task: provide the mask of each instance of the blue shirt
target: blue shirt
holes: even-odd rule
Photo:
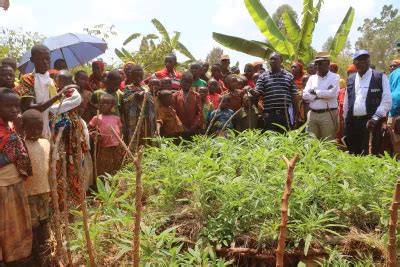
[[[400,68],[398,68],[390,74],[389,79],[390,86],[391,90],[392,102],[392,107],[390,112],[390,116],[392,117],[396,116],[400,116]]]
[[[220,110],[218,109],[211,112],[207,120],[208,124],[211,122],[215,115],[216,117],[213,125],[214,129],[216,129],[221,130],[228,120],[233,116],[234,112],[234,111],[230,109]],[[225,128],[232,129],[233,127],[232,119],[227,125],[227,127]]]

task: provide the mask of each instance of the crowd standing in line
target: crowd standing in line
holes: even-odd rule
[[[284,58],[279,53],[273,53],[268,57],[269,67],[264,66],[262,61],[245,64],[242,75],[238,67],[230,67],[229,55],[222,55],[219,63],[211,65],[200,61],[191,64],[188,70],[183,73],[177,70],[177,57],[172,53],[165,57],[165,68],[146,77],[143,68],[133,62],[127,62],[121,70],[106,71],[104,61],[93,61],[91,74],[81,70],[73,74],[69,72],[63,59],[56,60],[52,70],[50,64],[50,51],[45,45],[34,45],[31,51],[31,60],[36,70],[16,79],[15,74],[17,62],[10,58],[2,59],[0,69],[0,212],[0,262],[18,266],[29,266],[34,262],[48,267],[49,249],[46,241],[49,237],[50,195],[49,175],[50,171],[50,144],[55,142],[58,133],[63,133],[55,161],[58,199],[60,208],[65,209],[78,204],[83,189],[95,184],[96,179],[93,175],[113,174],[120,169],[124,155],[118,136],[133,150],[140,145],[155,145],[152,136],[189,139],[194,135],[209,134],[227,137],[235,131],[258,129],[283,133],[306,124],[305,131],[319,139],[336,140],[354,155],[378,154],[382,152],[382,131],[390,134],[391,152],[400,153],[400,60],[394,60],[390,66],[390,76],[371,68],[369,51],[359,50],[353,56],[354,63],[347,68],[348,77],[339,77],[337,64],[331,62],[329,54],[323,52],[317,53],[314,61],[305,66],[302,62],[293,62],[289,70],[284,69]],[[63,177],[67,179],[67,192],[62,190]],[[83,188],[80,167],[85,178]]]

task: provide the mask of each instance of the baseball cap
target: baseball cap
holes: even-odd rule
[[[356,51],[353,55],[353,59],[355,59],[363,55],[365,55],[370,56],[368,51],[366,50],[360,50]]]

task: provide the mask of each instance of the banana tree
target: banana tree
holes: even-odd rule
[[[245,5],[250,15],[259,29],[266,39],[266,42],[262,42],[226,35],[219,33],[213,32],[213,36],[214,40],[228,48],[251,55],[263,58],[267,58],[271,52],[279,52],[286,60],[300,60],[304,62],[308,62],[312,60],[314,56],[314,50],[311,45],[314,31],[319,18],[320,11],[324,0],[319,0],[315,6],[313,0],[304,0],[303,5],[302,20],[300,26],[294,17],[287,12],[283,13],[282,18],[285,28],[285,34],[281,32],[267,11],[259,0],[244,0]],[[354,8],[350,7],[339,28],[335,36],[329,51],[332,57],[336,57],[344,47],[354,19]]]
[[[164,57],[169,53],[177,51],[189,59],[184,63],[193,62],[195,59],[189,50],[179,41],[181,33],[175,31],[173,35],[171,36],[161,22],[156,19],[152,19],[152,23],[158,31],[158,34],[151,34],[143,35],[139,33],[133,33],[123,42],[123,46],[126,46],[135,40],[141,37],[139,48],[136,51],[130,52],[124,47],[115,50],[116,55],[124,62],[131,61],[142,65],[147,72],[153,72],[163,67],[164,63]]]

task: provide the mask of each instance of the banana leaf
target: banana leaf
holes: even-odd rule
[[[151,21],[156,28],[159,32],[164,40],[165,40],[169,43],[171,42],[170,39],[169,35],[167,31],[163,25],[162,26],[161,22],[154,18],[154,19],[151,20]]]
[[[179,51],[179,52],[187,57],[192,60],[195,60],[194,56],[191,53],[182,43],[178,41],[176,46],[176,50]]]
[[[339,55],[339,54],[343,49],[345,47],[349,32],[350,32],[353,21],[354,20],[355,12],[354,8],[350,7],[339,28],[336,34],[335,35],[330,47],[330,55],[335,58]]]
[[[282,19],[285,27],[288,39],[296,46],[297,46],[300,40],[300,35],[301,29],[292,15],[290,15],[286,10],[282,15]]]
[[[142,35],[139,33],[135,33],[131,35],[123,42],[123,44],[124,46],[131,42],[132,40],[136,39]]]
[[[315,28],[314,15],[314,11],[313,0],[304,0],[303,12],[302,14],[303,16],[301,25],[301,29],[300,40],[298,46],[298,57],[304,61],[307,54],[311,46],[313,32]]]
[[[160,39],[158,38],[160,37],[155,34],[148,34],[145,36],[147,40],[158,39]]]
[[[174,49],[176,47],[180,37],[181,33],[179,32],[175,32],[174,38],[173,36],[171,43],[171,45]]]
[[[114,51],[117,56],[121,61],[125,61],[125,55],[118,49],[116,47]]]
[[[269,50],[274,51],[274,49],[268,41],[264,42],[261,42],[256,40],[252,40],[250,41],[258,44],[265,48],[265,49]]]
[[[141,52],[145,52],[149,51],[149,46],[148,41],[146,37],[143,37],[141,41],[141,46],[140,44],[139,51]]]
[[[268,48],[256,42],[251,41],[241,38],[222,34],[214,32],[213,33],[213,38],[214,40],[228,48],[241,52],[254,56],[259,57],[264,59],[268,57],[274,50]]]
[[[322,5],[324,1],[325,0],[319,0],[314,10],[314,24],[318,24],[317,23],[319,19],[319,16]]]
[[[244,0],[244,1],[249,13],[260,30],[274,48],[274,50],[284,55],[291,57],[295,55],[294,45],[284,36],[275,23],[269,14],[260,2],[260,0]]]

